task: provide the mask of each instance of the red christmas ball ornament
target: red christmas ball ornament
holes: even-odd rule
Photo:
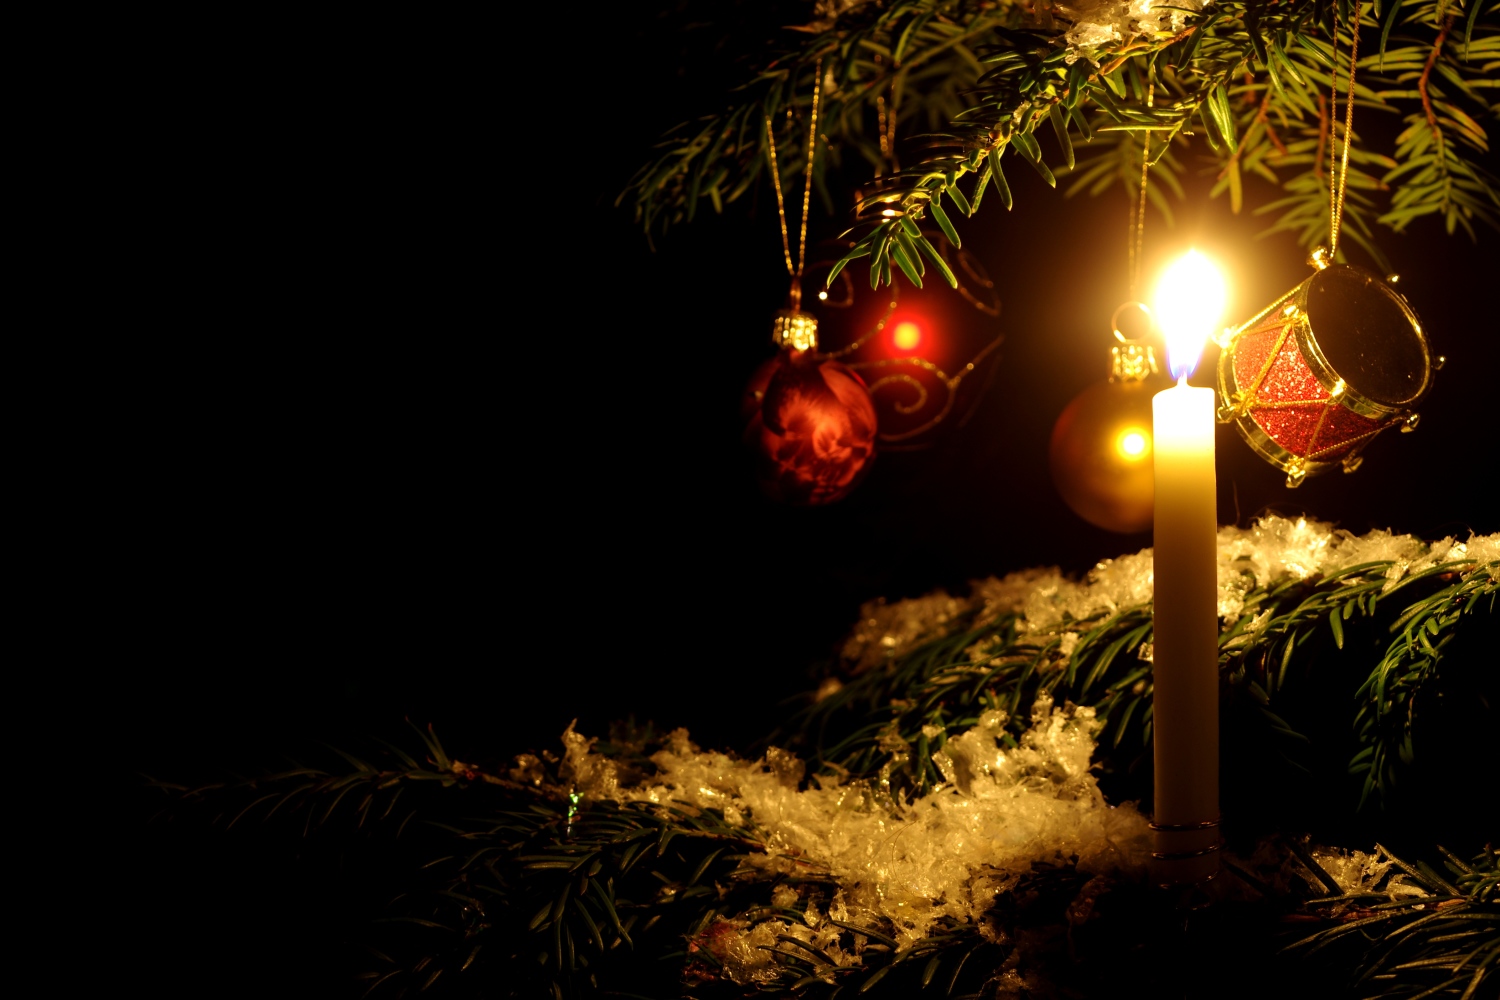
[[[783,348],[777,356],[759,367],[751,378],[742,401],[742,415],[746,418],[745,441],[756,453],[757,477],[763,490],[770,499],[793,505],[822,505],[840,500],[858,485],[873,458],[877,428],[876,412],[864,382],[848,367],[816,353],[816,320],[794,309],[777,314],[775,339]]]

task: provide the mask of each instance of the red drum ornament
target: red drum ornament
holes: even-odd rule
[[[1255,452],[1287,473],[1287,486],[1296,487],[1305,477],[1339,466],[1351,473],[1361,464],[1363,448],[1380,432],[1396,425],[1409,432],[1419,421],[1414,408],[1429,390],[1432,374],[1444,360],[1432,356],[1415,311],[1387,282],[1359,267],[1331,263],[1321,247],[1309,259],[1316,273],[1239,327],[1225,332],[1218,367],[1221,422],[1231,422]]]
[[[757,476],[763,492],[771,499],[792,505],[811,506],[831,503],[843,498],[857,486],[873,457],[877,430],[876,412],[864,383],[850,368],[816,353],[816,320],[792,308],[776,316],[775,339],[782,349],[778,356],[761,365],[751,378],[742,401],[742,416],[746,418],[745,441],[756,453]]]

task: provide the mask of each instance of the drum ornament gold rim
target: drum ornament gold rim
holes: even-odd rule
[[[1316,269],[1313,274],[1244,323],[1217,339],[1221,349],[1217,365],[1217,378],[1221,401],[1219,422],[1232,422],[1251,449],[1272,465],[1287,472],[1289,485],[1297,485],[1304,477],[1340,466],[1350,473],[1363,461],[1358,452],[1382,430],[1406,420],[1406,430],[1415,426],[1414,408],[1430,389],[1433,373],[1438,367],[1418,317],[1404,296],[1372,273],[1352,265],[1330,264],[1316,254],[1310,261]],[[1333,368],[1315,341],[1306,307],[1312,281],[1330,267],[1344,268],[1373,279],[1395,301],[1414,331],[1423,351],[1424,369],[1422,384],[1410,400],[1398,405],[1379,403],[1347,385]],[[1341,405],[1366,418],[1383,421],[1381,426],[1358,438],[1339,442],[1333,449],[1353,448],[1339,460],[1320,461],[1316,450],[1299,457],[1278,443],[1250,416],[1254,394],[1265,379],[1289,336],[1294,336],[1306,365],[1328,396],[1322,401],[1326,409]],[[1234,348],[1241,335],[1266,328],[1273,321],[1283,333],[1249,388],[1241,390],[1234,372]]]
[[[1350,265],[1330,265],[1308,278],[1299,288],[1298,302],[1300,323],[1297,328],[1298,343],[1310,368],[1321,385],[1332,395],[1341,395],[1347,406],[1363,416],[1374,418],[1406,415],[1420,402],[1430,388],[1433,371],[1433,356],[1419,318],[1404,296],[1379,277],[1364,269]],[[1306,300],[1311,284],[1324,269],[1341,268],[1372,280],[1399,308],[1415,333],[1423,355],[1423,381],[1415,393],[1407,400],[1398,404],[1383,404],[1369,398],[1343,383],[1313,338],[1310,322],[1307,317]]]

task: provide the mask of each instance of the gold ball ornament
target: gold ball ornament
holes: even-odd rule
[[[1068,506],[1083,519],[1105,530],[1127,534],[1145,531],[1152,526],[1154,498],[1153,418],[1152,397],[1171,382],[1159,376],[1153,348],[1138,338],[1154,326],[1150,309],[1140,302],[1125,302],[1116,309],[1111,321],[1115,343],[1111,348],[1110,379],[1085,390],[1066,407],[1055,423],[1050,443],[1050,466],[1055,485]],[[1127,337],[1120,325],[1125,320],[1137,337]]]
[[[1120,533],[1138,533],[1152,528],[1154,491],[1152,396],[1170,383],[1165,378],[1115,379],[1092,386],[1076,397],[1062,412],[1053,429],[1050,445],[1050,468],[1055,485],[1068,506],[1083,519],[1103,529]]]

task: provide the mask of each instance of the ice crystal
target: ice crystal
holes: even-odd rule
[[[903,945],[923,938],[942,917],[974,923],[1036,862],[1076,858],[1079,870],[1090,873],[1138,871],[1149,849],[1147,822],[1132,804],[1109,806],[1088,767],[1099,725],[1091,708],[1055,707],[1045,699],[1034,708],[1031,726],[1012,750],[1002,744],[1005,716],[988,711],[977,726],[949,738],[932,759],[946,781],[924,796],[902,800],[867,782],[821,775],[799,788],[801,763],[784,751],[774,750],[758,761],[744,761],[695,747],[684,730],[676,730],[652,760],[658,772],[633,786],[622,786],[611,762],[592,751],[593,742],[570,730],[565,734],[567,772],[585,800],[639,801],[716,809],[766,846],[745,864],[763,876],[819,868],[839,881],[826,916],[807,903],[807,926],[792,931],[842,964],[857,960],[836,950],[838,928],[823,926],[823,916],[862,926],[892,926]],[[694,945],[711,949],[737,983],[768,981],[774,973],[771,956],[757,947],[788,931],[783,922],[722,921]],[[779,904],[794,905],[794,895],[780,888]]]
[[[1429,896],[1430,892],[1418,884],[1408,881],[1410,875],[1400,872],[1381,885],[1396,861],[1383,847],[1377,846],[1373,854],[1357,850],[1348,851],[1330,847],[1313,847],[1311,857],[1339,886],[1344,893],[1381,893],[1394,902]],[[1317,889],[1324,888],[1309,874],[1310,884]]]
[[[889,656],[939,632],[957,615],[966,609],[967,603],[940,590],[923,597],[888,604],[881,598],[861,606],[860,620],[843,647],[842,654],[845,660],[852,664],[854,673],[860,673],[882,662]]]
[[[972,599],[980,605],[979,623],[983,624],[1022,610],[1032,592],[1041,587],[1056,588],[1057,582],[1063,579],[1061,571],[1056,567],[1030,569],[1010,574],[1002,578],[990,578],[975,583],[972,588]]]
[[[1175,0],[1170,5],[1156,0],[1066,0],[1054,6],[1058,14],[1074,24],[1063,36],[1070,50],[1066,60],[1070,65],[1080,57],[1092,59],[1092,53],[1102,46],[1164,32],[1175,33],[1181,30],[1188,15],[1204,7],[1204,0]]]
[[[1340,887],[1344,893],[1369,892],[1383,878],[1393,863],[1382,849],[1371,855],[1358,850],[1346,851],[1335,848],[1315,847],[1311,853],[1313,859]]]

